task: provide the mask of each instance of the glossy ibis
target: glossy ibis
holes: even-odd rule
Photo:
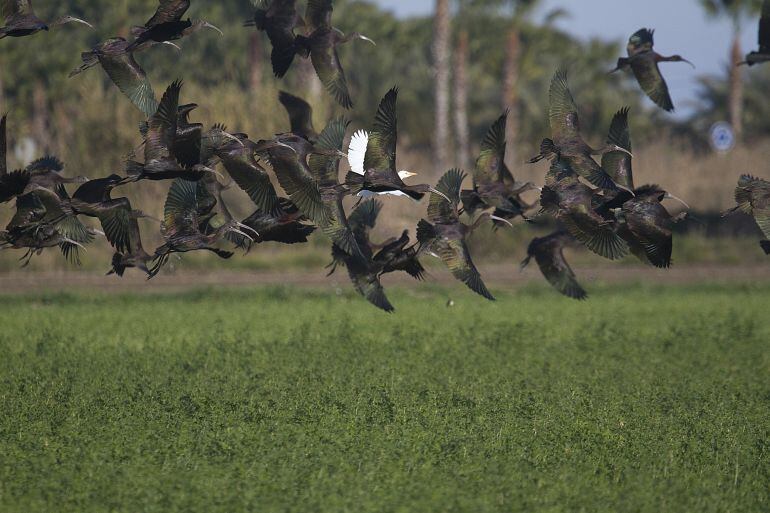
[[[742,212],[753,217],[762,232],[765,239],[759,242],[762,248],[766,254],[770,255],[770,183],[766,180],[748,175],[742,175],[735,190],[735,199],[737,206],[725,213]]]
[[[297,12],[296,7],[296,0],[270,0],[265,8],[258,8],[255,12],[253,19],[246,21],[243,25],[256,27],[259,31],[265,31],[272,45],[271,62],[275,76],[279,78],[283,77],[290,67],[297,52],[295,29],[305,27],[305,22]]]
[[[629,107],[625,107],[619,111],[613,116],[607,140],[608,144],[615,145],[625,151],[610,151],[602,155],[601,166],[614,182],[628,191],[633,191],[634,185],[632,167],[632,147],[628,122]]]
[[[168,260],[171,254],[203,250],[209,251],[224,259],[232,258],[233,252],[220,249],[214,246],[223,241],[229,233],[235,233],[249,239],[249,235],[239,230],[236,222],[225,223],[205,233],[201,230],[201,226],[206,226],[214,205],[210,198],[205,198],[205,189],[198,183],[182,179],[177,179],[172,182],[166,201],[164,209],[164,218],[161,231],[166,242],[160,247],[156,249],[153,259],[153,263],[149,273],[150,278],[156,276]]]
[[[227,142],[215,150],[215,154],[221,161],[230,178],[243,190],[261,211],[269,213],[275,209],[278,203],[278,196],[267,172],[253,156],[256,150],[264,151],[255,143],[247,139],[241,142],[237,141]]]
[[[311,105],[301,98],[298,97],[284,91],[280,91],[279,96],[279,100],[288,113],[290,121],[291,133],[304,138],[314,144],[319,136],[315,129],[313,123],[313,111]]]
[[[112,81],[125,96],[142,112],[149,118],[157,111],[158,104],[150,81],[145,72],[134,58],[133,52],[128,51],[129,42],[121,37],[115,37],[98,44],[89,51],[81,54],[83,63],[69,74],[71,78],[99,63]]]
[[[129,216],[128,221],[128,252],[115,252],[111,260],[112,268],[106,275],[115,274],[122,277],[128,268],[137,268],[144,272],[149,276],[150,272],[147,264],[153,259],[145,250],[141,241],[141,235],[138,224],[137,218],[133,216]]]
[[[541,238],[534,238],[528,246],[526,259],[521,264],[522,271],[529,264],[530,260],[534,258],[541,272],[548,282],[559,292],[568,297],[579,300],[587,299],[587,294],[578,282],[574,272],[566,260],[563,253],[564,248],[574,243],[575,239],[566,231],[558,231]]]
[[[642,261],[659,268],[669,268],[671,264],[671,259],[673,247],[673,224],[683,216],[672,217],[662,204],[663,199],[669,198],[681,202],[685,207],[690,208],[682,200],[670,194],[656,185],[646,185],[635,189],[635,197],[625,201],[620,209],[616,210],[619,226],[618,233],[627,243],[632,253]]]
[[[562,159],[566,161],[574,171],[594,185],[606,190],[617,190],[618,186],[614,183],[609,175],[597,164],[591,155],[601,155],[613,151],[629,152],[616,144],[610,143],[599,149],[593,149],[584,141],[581,135],[577,106],[568,85],[566,72],[558,69],[552,80],[549,91],[549,121],[553,139],[545,139],[541,144],[539,155],[529,161],[533,163],[546,158],[553,160]]]
[[[396,171],[397,117],[396,110],[398,89],[394,87],[381,99],[371,130],[368,134],[360,132],[354,137],[348,151],[348,158],[351,168],[346,177],[346,184],[354,195],[364,191],[377,194],[387,194],[404,195],[419,201],[427,192],[443,193],[426,184],[412,185],[405,184],[402,177],[415,176],[407,171]]]
[[[484,214],[478,217],[475,223],[469,226],[460,221],[459,207],[460,203],[460,192],[465,173],[457,169],[453,169],[444,174],[436,188],[440,193],[432,193],[428,209],[428,217],[430,222],[424,219],[419,220],[417,231],[417,239],[420,244],[420,252],[425,251],[434,256],[440,258],[449,269],[455,278],[463,282],[473,291],[490,300],[495,300],[485,285],[477,269],[473,263],[467,245],[467,237],[487,218],[495,218],[490,214]]]
[[[667,84],[660,71],[659,62],[685,62],[694,67],[694,65],[679,55],[665,57],[654,51],[654,30],[642,28],[631,36],[627,45],[628,58],[622,57],[617,60],[617,67],[611,72],[622,71],[631,71],[644,92],[656,105],[668,112],[672,112],[674,108]]]
[[[317,229],[314,225],[308,224],[307,219],[291,201],[285,198],[279,198],[278,207],[269,212],[258,209],[242,222],[257,233],[254,237],[254,243],[275,242],[286,244],[295,244],[308,242],[308,237]]]
[[[360,39],[375,44],[371,39],[357,32],[346,34],[331,25],[333,6],[333,0],[308,0],[305,19],[307,36],[297,36],[295,44],[300,48],[298,52],[309,56],[320,80],[329,93],[346,109],[350,109],[353,105],[348,88],[346,77],[338,55],[337,46],[356,39]]]
[[[603,197],[579,180],[577,174],[571,173],[567,164],[558,160],[553,162],[551,172],[553,178],[548,180],[541,193],[541,207],[543,212],[553,215],[566,227],[570,234],[596,254],[612,260],[621,259],[627,252],[627,245],[616,233],[614,220],[605,218],[595,210],[596,203],[604,202]]]
[[[0,39],[7,37],[22,37],[31,35],[43,30],[47,32],[50,28],[54,28],[67,23],[74,22],[80,23],[92,28],[94,27],[84,20],[68,15],[63,16],[50,23],[45,22],[36,16],[33,10],[31,0],[0,0],[0,19],[4,19],[4,26],[0,27]]]
[[[132,27],[132,34],[136,39],[128,46],[127,51],[133,51],[142,46],[151,42],[161,43],[180,39],[204,28],[208,28],[216,31],[223,35],[222,31],[214,25],[203,20],[181,20],[190,6],[190,0],[159,0],[159,6],[154,15],[142,26]]]
[[[761,63],[770,61],[770,0],[764,0],[762,7],[761,16],[759,24],[758,41],[759,47],[759,51],[753,51],[746,56],[745,61],[739,64],[745,64],[751,66]]]
[[[493,209],[496,216],[510,220],[518,216],[525,217],[525,211],[536,206],[525,203],[520,197],[522,193],[539,188],[530,182],[525,183],[516,181],[505,163],[507,111],[497,119],[490,128],[482,142],[479,156],[476,161],[473,174],[473,190],[462,190],[461,196],[464,211],[472,216],[477,210]]]

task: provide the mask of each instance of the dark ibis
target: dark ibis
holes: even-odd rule
[[[750,52],[745,58],[745,62],[739,63],[751,66],[770,61],[770,0],[764,0],[762,6],[761,17],[759,23],[758,42],[759,50]]]
[[[282,90],[279,94],[279,100],[286,110],[289,116],[291,131],[294,134],[304,138],[314,144],[319,136],[315,129],[313,123],[313,111],[311,105],[304,100]]]
[[[748,175],[742,175],[735,190],[735,199],[737,206],[728,211],[727,214],[738,212],[753,216],[765,239],[760,241],[760,245],[766,254],[770,255],[770,183],[766,180]]]
[[[568,85],[566,72],[558,69],[552,80],[549,91],[549,121],[553,139],[544,139],[541,144],[539,155],[529,161],[533,163],[545,159],[564,159],[574,171],[594,185],[606,190],[617,190],[618,186],[614,183],[609,175],[593,159],[592,155],[602,155],[611,151],[618,151],[631,153],[615,144],[610,143],[599,149],[593,149],[583,139],[580,132],[580,125],[577,106]]]
[[[544,237],[534,238],[528,246],[526,259],[521,264],[521,269],[526,268],[532,258],[534,258],[541,272],[548,282],[559,292],[567,297],[584,301],[587,297],[587,293],[579,283],[574,272],[564,257],[564,248],[575,243],[575,239],[566,231],[557,231]]]
[[[255,27],[260,31],[265,31],[272,45],[271,62],[275,76],[281,78],[287,73],[299,49],[296,43],[295,29],[305,27],[305,22],[298,13],[296,7],[296,0],[269,0],[265,6],[257,9],[252,19],[246,21],[244,25],[248,27]]]
[[[133,27],[131,32],[136,39],[128,46],[127,51],[133,51],[152,42],[161,43],[180,39],[204,28],[208,28],[216,31],[223,35],[221,30],[207,21],[201,20],[181,19],[190,7],[190,0],[159,0],[159,6],[154,15],[142,26]]]
[[[253,235],[254,243],[275,242],[285,244],[296,244],[308,242],[308,237],[316,230],[316,226],[309,224],[307,219],[291,201],[286,198],[279,198],[277,207],[268,212],[259,208],[242,222],[257,234]]]
[[[621,71],[631,71],[644,92],[654,103],[667,112],[672,112],[674,107],[667,84],[659,69],[659,62],[686,62],[695,68],[693,64],[679,55],[675,55],[666,57],[659,54],[653,49],[654,41],[652,29],[642,28],[631,36],[627,45],[627,51],[628,57],[622,57],[618,59],[616,68],[612,72]]]
[[[49,23],[47,23],[36,16],[33,10],[31,0],[0,0],[0,19],[4,20],[3,25],[0,29],[0,39],[7,37],[22,37],[31,35],[41,31],[45,31],[72,22],[80,23],[92,28],[94,27],[86,21],[70,15],[65,15]]]

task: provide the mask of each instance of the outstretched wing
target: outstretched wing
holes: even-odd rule
[[[549,121],[553,139],[564,137],[578,137],[580,129],[578,113],[576,104],[568,86],[567,75],[565,70],[560,69],[556,71],[552,80],[549,91]]]
[[[160,4],[154,15],[148,21],[145,25],[148,28],[165,23],[179,21],[185,13],[190,8],[190,0],[160,0]]]
[[[311,55],[311,61],[321,82],[328,91],[343,108],[348,109],[353,108],[353,103],[349,91],[346,78],[335,45],[331,44],[327,45],[317,45],[312,48]]]
[[[315,130],[313,125],[312,116],[313,111],[311,105],[301,98],[284,91],[279,91],[279,100],[288,113],[290,121],[291,132],[308,139],[315,135]]]
[[[667,84],[665,80],[660,72],[658,64],[654,60],[644,58],[631,60],[631,68],[636,78],[642,89],[652,101],[667,112],[672,112],[674,108]]]
[[[427,213],[430,220],[435,223],[446,224],[457,222],[459,218],[458,211],[460,200],[460,191],[464,180],[466,176],[462,170],[456,169],[451,169],[444,174],[436,186],[436,190],[444,194],[450,201],[443,197],[435,193],[431,193]]]
[[[181,81],[177,80],[170,85],[165,92],[156,112],[148,119],[148,128],[145,145],[145,157],[146,161],[165,159],[172,157],[171,150],[176,135],[177,125],[177,111],[180,91],[182,85]]]
[[[653,49],[654,43],[654,30],[652,29],[642,28],[633,34],[629,39],[627,46],[627,52],[629,57],[632,57],[638,54],[650,51]]]
[[[542,274],[553,287],[562,294],[571,298],[582,300],[588,295],[578,282],[574,272],[564,257],[563,250],[567,233],[558,232],[542,239],[535,239],[530,246],[530,253],[534,253],[535,259]]]
[[[348,267],[348,272],[356,290],[372,304],[377,307],[387,312],[393,312],[394,308],[388,299],[378,276],[366,274],[360,276]]]
[[[333,0],[308,0],[305,21],[308,26],[307,27],[308,34],[319,28],[323,28],[332,29],[331,18],[333,10]]]
[[[372,169],[385,169],[396,170],[397,119],[396,109],[398,92],[398,88],[394,87],[388,91],[379,104],[372,128],[369,133],[366,152],[364,159],[364,171]]]
[[[67,239],[85,245],[91,243],[94,238],[93,233],[75,216],[66,216],[56,224],[56,229],[58,233]],[[63,241],[59,246],[65,258],[73,264],[80,265],[79,248],[76,244],[68,241]]]
[[[362,202],[353,210],[348,219],[349,225],[359,245],[368,245],[369,237],[369,231],[374,228],[379,214],[382,208],[382,203],[375,199],[371,198]]]
[[[504,162],[506,147],[506,128],[508,111],[498,118],[490,128],[482,142],[479,156],[476,161],[473,176],[475,184],[500,182],[509,177],[510,173],[505,167]]]
[[[100,55],[99,60],[106,73],[124,95],[125,94],[136,107],[148,117],[152,117],[158,110],[158,104],[150,81],[145,72],[137,62],[132,53],[122,53],[117,55]]]
[[[130,205],[128,208],[120,207],[112,208],[102,212],[98,217],[106,237],[109,242],[118,252],[125,253],[130,251],[131,245],[130,235],[131,227],[131,216]]]
[[[169,190],[164,207],[164,219],[163,224],[164,234],[167,238],[180,233],[194,233],[198,231],[199,222],[198,213],[198,183],[181,179],[175,179],[172,183]]]
[[[630,190],[634,190],[632,168],[632,161],[631,156],[623,152],[615,151],[605,153],[602,157],[601,166],[615,183],[623,186]],[[608,143],[614,144],[631,152],[632,151],[628,118],[629,108],[625,107],[616,113],[612,120],[607,140]]]
[[[270,150],[269,159],[279,183],[286,193],[303,214],[320,226],[328,222],[329,210],[324,202],[317,182],[304,162],[301,162],[296,152],[289,148],[279,147]]]
[[[272,212],[278,204],[278,196],[266,170],[249,156],[245,155],[237,156],[225,156],[222,160],[225,169],[234,182],[244,191],[259,209],[265,212]]]
[[[318,137],[315,148],[326,152],[337,152],[337,155],[324,155],[316,153],[311,154],[308,159],[308,164],[312,174],[319,183],[326,186],[331,186],[339,184],[339,163],[341,159],[346,130],[349,123],[341,116],[330,121]]]
[[[485,285],[477,269],[472,261],[465,241],[461,239],[449,240],[440,237],[433,245],[432,248],[436,252],[455,278],[464,283],[473,291],[489,300],[495,299]]]
[[[672,224],[670,216],[663,206],[657,202],[636,201],[632,200],[623,205],[623,209],[629,229],[638,243],[643,247],[648,260],[655,266],[661,268],[670,268],[673,247]]]

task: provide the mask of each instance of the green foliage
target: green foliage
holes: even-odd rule
[[[450,289],[456,306],[444,309],[449,290],[391,293],[399,312],[383,315],[355,295],[285,288],[234,291],[210,290],[170,295],[120,296],[65,294],[0,298],[0,511],[142,511],[146,512],[319,511],[704,511],[762,511],[768,503],[770,421],[767,344],[770,334],[768,286],[600,289],[588,303],[570,302],[543,286],[514,294],[501,294],[498,304],[482,303],[460,287]]]

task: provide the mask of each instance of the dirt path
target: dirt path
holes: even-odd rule
[[[123,279],[92,272],[20,272],[0,273],[0,294],[15,294],[29,292],[93,289],[108,292],[148,292],[179,291],[202,287],[250,287],[262,285],[289,285],[322,288],[326,287],[349,286],[344,271],[340,271],[334,276],[327,278],[323,272],[273,272],[226,271],[196,272],[187,271],[159,276],[149,282],[139,273],[129,273]],[[703,266],[677,267],[667,270],[639,267],[612,266],[596,268],[575,269],[579,278],[587,287],[592,283],[608,283],[612,284],[645,282],[650,283],[684,284],[709,282],[716,283],[731,283],[770,282],[770,263],[765,266],[738,267],[707,265]],[[521,274],[516,267],[509,265],[491,265],[480,268],[485,281],[493,288],[501,289],[518,287],[543,279],[534,265]],[[452,283],[454,278],[441,268],[432,268],[428,282],[444,284]],[[390,275],[385,278],[386,284],[418,285],[406,276]]]

